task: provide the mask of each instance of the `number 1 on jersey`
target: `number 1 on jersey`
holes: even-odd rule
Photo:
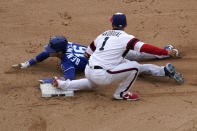
[[[106,42],[109,38],[110,37],[105,37],[104,42],[103,40],[102,47],[98,49],[101,50],[99,51],[104,50],[104,45],[105,47]]]

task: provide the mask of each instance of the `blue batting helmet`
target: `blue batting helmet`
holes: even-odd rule
[[[62,36],[54,36],[56,37],[52,37],[49,41],[49,44],[45,46],[45,50],[48,52],[57,52],[62,50],[66,50],[66,49],[68,42],[66,38]]]
[[[116,13],[111,17],[110,21],[111,19],[112,25],[113,25],[117,27],[125,27],[127,24],[126,15],[122,13]]]

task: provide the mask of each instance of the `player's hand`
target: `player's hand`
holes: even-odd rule
[[[30,64],[27,60],[27,62],[21,63],[20,64],[16,64],[12,65],[12,67],[18,69],[22,69],[26,68],[30,66]]]
[[[90,55],[86,52],[85,51],[84,55],[88,60],[90,57]]]
[[[181,57],[180,53],[181,52],[172,45],[167,45],[163,48],[168,51],[168,55],[174,58],[180,58]]]
[[[168,50],[168,55],[174,58],[180,58],[181,56],[180,57],[180,52],[176,49],[171,49],[173,50]]]
[[[55,76],[53,79],[52,84],[55,88],[59,88],[58,79],[59,78]]]

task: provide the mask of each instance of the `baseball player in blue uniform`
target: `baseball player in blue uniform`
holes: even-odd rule
[[[13,67],[23,69],[33,65],[37,63],[41,62],[46,59],[50,57],[57,57],[61,59],[61,66],[63,73],[63,78],[73,80],[75,77],[75,73],[76,71],[83,72],[88,61],[86,57],[85,58],[84,53],[87,47],[85,46],[70,42],[68,42],[66,38],[62,36],[55,36],[49,40],[49,42],[45,47],[45,51],[44,51],[39,54],[34,58],[30,59],[30,60],[23,63],[13,65]],[[43,79],[39,81],[45,83],[49,82],[52,82],[52,79]]]

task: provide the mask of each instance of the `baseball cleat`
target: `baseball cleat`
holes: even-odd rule
[[[139,94],[133,93],[128,92],[124,94],[122,92],[121,94],[117,96],[118,95],[114,95],[114,99],[119,100],[124,100],[135,101],[140,99],[141,98],[137,95]]]
[[[183,84],[184,82],[184,78],[183,77],[180,73],[176,72],[174,65],[170,63],[169,63],[164,67],[165,75],[170,77],[171,78],[172,78],[180,84]]]

